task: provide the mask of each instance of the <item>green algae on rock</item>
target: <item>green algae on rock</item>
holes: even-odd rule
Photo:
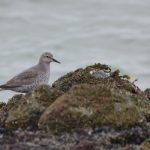
[[[30,92],[24,96],[16,103],[14,107],[10,108],[8,112],[8,116],[5,122],[6,127],[9,128],[15,129],[20,128],[31,127],[36,128],[38,120],[42,112],[58,97],[63,93],[55,89],[51,89],[48,85],[43,85]]]
[[[83,84],[72,87],[69,92],[60,97],[54,102],[50,105],[42,115],[39,121],[39,128],[44,129],[51,131],[55,130],[62,131],[72,131],[79,128],[94,128],[103,126],[107,125],[116,128],[127,128],[131,126],[142,124],[145,122],[145,117],[143,113],[136,103],[140,98],[138,96],[134,97],[134,94],[124,89],[120,89],[106,84],[99,84],[93,85],[87,84]]]

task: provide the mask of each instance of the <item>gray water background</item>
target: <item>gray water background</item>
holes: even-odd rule
[[[150,39],[150,0],[0,0],[0,84],[2,84],[15,75],[35,64],[36,64],[42,52],[49,51],[53,53],[55,58],[62,62],[61,65],[55,63],[51,64],[51,75],[50,84],[56,80],[59,77],[77,68],[82,67],[98,62],[108,64],[114,67],[122,70],[122,73],[126,73],[131,75],[133,80],[138,79],[137,85],[143,89],[150,87]],[[13,92],[5,91],[0,93],[0,100],[6,101],[6,100],[16,93]]]

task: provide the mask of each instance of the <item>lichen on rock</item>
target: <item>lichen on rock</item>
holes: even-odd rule
[[[52,87],[56,88],[64,92],[67,92],[72,86],[77,85],[82,83],[91,84],[96,84],[96,83],[101,81],[100,78],[95,78],[95,75],[92,75],[91,72],[94,72],[102,70],[107,73],[110,72],[111,68],[110,70],[109,66],[100,64],[96,64],[92,66],[89,66],[84,69],[81,68],[69,73],[64,76],[60,77],[58,80],[53,83]]]
[[[120,75],[120,71],[119,70],[115,70],[113,73],[108,65],[97,63],[99,64],[97,64],[90,66],[87,67],[83,69],[78,69],[65,75],[54,82],[52,86],[53,87],[61,91],[66,92],[73,86],[75,85],[82,84],[94,84],[92,85],[99,84],[105,84],[108,86],[124,89],[133,93],[141,93],[140,89],[135,86],[133,82],[132,84],[129,80],[128,81],[129,77],[128,75]]]

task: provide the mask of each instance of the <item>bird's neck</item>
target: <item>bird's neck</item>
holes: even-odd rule
[[[47,72],[50,72],[50,64],[48,63],[43,63],[39,62],[39,65],[42,67],[40,68]]]

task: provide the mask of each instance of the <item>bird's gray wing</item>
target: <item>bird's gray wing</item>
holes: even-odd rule
[[[33,70],[30,70],[23,72],[16,76],[10,80],[5,84],[2,86],[9,87],[19,87],[23,85],[27,85],[31,84],[36,80],[34,79],[38,76],[38,72]]]

